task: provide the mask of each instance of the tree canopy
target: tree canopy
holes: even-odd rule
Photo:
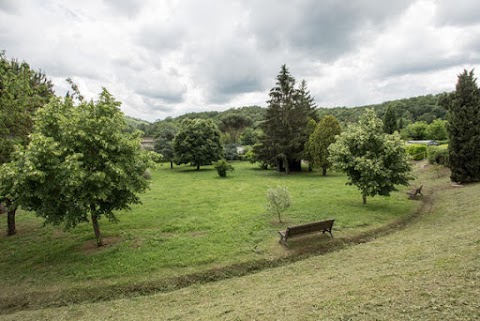
[[[48,102],[54,94],[52,84],[42,72],[32,70],[27,62],[23,62],[19,63],[16,59],[8,60],[5,55],[5,52],[0,52],[0,166],[4,163],[9,162],[16,145],[25,146],[28,144],[29,138],[33,125],[32,116],[34,112]],[[8,214],[7,225],[7,234],[12,235],[16,233],[16,226],[15,222],[16,206],[13,206],[14,200],[10,198],[14,194],[4,191],[3,201],[0,195],[0,202],[4,202],[7,208]],[[2,182],[5,188],[11,185],[14,182]],[[7,194],[11,196],[6,197]]]
[[[223,154],[223,147],[220,140],[221,133],[218,128],[212,120],[196,119],[186,119],[182,121],[179,131],[175,137],[174,141],[175,161],[178,164],[191,164],[199,170],[200,166],[207,165],[222,158]]]
[[[361,117],[357,125],[350,126],[343,132],[338,137],[336,142],[330,146],[330,160],[336,168],[345,172],[348,177],[348,185],[355,185],[360,189],[362,196],[363,202],[365,205],[368,196],[382,195],[387,196],[396,189],[395,184],[408,185],[410,166],[401,140],[398,134],[389,135],[384,133],[382,121],[377,117],[372,109],[368,109]]]
[[[142,192],[149,186],[143,175],[146,169],[152,165],[152,159],[148,153],[140,149],[139,132],[127,133],[125,119],[119,108],[119,104],[108,91],[104,89],[96,102],[82,102],[76,106],[70,98],[63,99],[57,98],[52,100],[43,108],[37,111],[35,118],[35,126],[29,146],[15,154],[14,160],[2,169],[3,176],[10,176],[16,183],[9,189],[14,195],[17,203],[26,209],[35,211],[37,215],[43,217],[46,223],[58,224],[64,223],[67,228],[75,227],[78,223],[91,220],[98,246],[103,244],[98,222],[102,215],[112,221],[116,220],[115,210],[129,209],[130,204],[140,203],[137,193]]]

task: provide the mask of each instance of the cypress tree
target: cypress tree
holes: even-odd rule
[[[449,137],[449,160],[451,171],[451,180],[455,182],[460,182],[464,183],[480,181],[480,94],[473,71],[464,70],[464,72],[458,76],[458,81],[456,85],[456,91],[444,98],[441,103],[447,110],[447,129]]]
[[[396,116],[394,108],[390,105],[386,108],[386,112],[384,116],[383,124],[384,132],[388,134],[393,134],[397,129],[397,125]]]

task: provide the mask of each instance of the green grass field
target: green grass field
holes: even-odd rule
[[[78,304],[62,307],[26,311],[0,316],[4,320],[213,320],[480,320],[480,223],[478,195],[480,195],[480,184],[474,184],[461,188],[450,186],[447,175],[437,176],[427,167],[417,177],[425,184],[422,213],[403,228],[369,242],[351,246],[325,255],[315,256],[293,263],[246,276],[206,284],[194,285],[170,292],[98,303]]]
[[[172,171],[166,164],[152,171],[152,185],[150,190],[142,196],[143,204],[135,207],[131,211],[118,213],[119,223],[115,224],[102,220],[101,227],[107,246],[100,249],[95,248],[90,224],[83,224],[70,231],[63,231],[61,227],[42,226],[42,220],[29,213],[20,213],[17,218],[18,234],[12,237],[0,236],[0,305],[4,311],[69,304],[77,302],[102,300],[158,291],[167,291],[195,283],[246,274],[250,271],[285,264],[289,257],[304,257],[305,252],[314,253],[326,248],[340,248],[350,240],[411,216],[421,203],[408,201],[403,191],[395,193],[390,197],[368,198],[368,205],[362,205],[361,195],[355,187],[345,186],[346,176],[334,173],[324,177],[315,172],[287,175],[257,169],[256,165],[237,162],[233,173],[225,179],[219,178],[215,170],[208,166],[197,172],[190,167],[178,167]],[[277,231],[287,226],[335,217],[334,241],[324,234],[292,241],[289,249],[279,245]],[[283,216],[284,223],[278,223],[276,216],[266,213],[266,188],[277,185],[287,186],[291,194],[293,204]],[[6,216],[1,215],[0,226],[6,226]]]

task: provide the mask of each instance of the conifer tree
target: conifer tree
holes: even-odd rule
[[[456,85],[456,91],[444,98],[441,103],[447,110],[447,129],[449,137],[449,162],[451,170],[451,180],[455,182],[460,182],[464,183],[480,181],[480,93],[473,70],[469,71],[466,70],[458,76],[458,81]]]
[[[278,171],[284,171],[288,174],[292,170],[301,170],[301,161],[305,144],[308,139],[308,125],[309,120],[315,118],[315,107],[314,102],[307,88],[305,81],[302,81],[298,89],[295,88],[295,79],[290,74],[285,64],[283,65],[277,79],[276,86],[271,89],[269,94],[270,98],[265,119],[261,127],[263,131],[264,135],[261,140],[261,146],[257,152],[261,161],[276,165]]]
[[[396,116],[394,108],[390,105],[389,105],[386,110],[384,117],[383,124],[384,132],[388,134],[393,134],[397,129],[397,123]]]

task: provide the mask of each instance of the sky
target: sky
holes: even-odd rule
[[[64,95],[69,88],[65,78],[72,78],[86,98],[96,99],[104,86],[121,102],[124,114],[150,121],[177,116],[188,112],[219,111],[235,107],[267,104],[269,90],[274,86],[281,67],[284,63],[297,81],[305,80],[318,107],[359,106],[391,100],[454,90],[457,77],[463,70],[479,67],[480,58],[480,0],[399,0],[395,1],[375,0],[149,0],[142,1],[130,0],[0,0],[0,50],[5,50],[7,57],[27,61],[35,70],[42,70],[54,84],[57,95]]]

